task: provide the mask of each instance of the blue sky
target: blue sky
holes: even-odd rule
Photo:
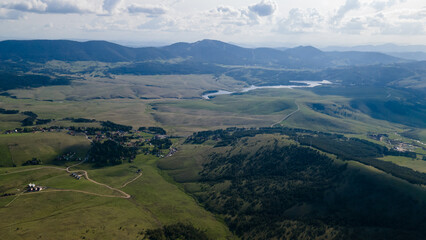
[[[426,42],[426,0],[301,0],[297,1],[281,0],[225,0],[145,0],[141,1],[131,0],[0,0],[0,39],[72,39],[91,40],[98,39],[136,44],[153,43],[169,43],[181,41],[192,42],[207,38],[249,45],[277,46],[308,45],[322,46],[333,45],[351,45],[393,43],[406,45],[413,44],[422,44]]]

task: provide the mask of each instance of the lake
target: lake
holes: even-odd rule
[[[328,84],[332,84],[331,82],[327,80],[322,80],[324,81],[289,81],[293,83],[298,83],[298,85],[285,85],[265,86],[255,86],[253,85],[249,87],[244,88],[239,91],[231,92],[232,91],[220,90],[215,92],[202,95],[203,100],[204,99],[210,99],[210,97],[220,95],[227,95],[235,93],[247,92],[258,89],[274,89],[285,88],[289,89],[298,88],[310,88]]]

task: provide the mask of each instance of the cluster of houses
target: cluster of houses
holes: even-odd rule
[[[81,177],[82,176],[76,173],[72,173],[69,175],[75,178],[75,179],[80,180]]]
[[[33,183],[29,183],[26,190],[28,191],[26,192],[36,192],[40,191],[44,189],[42,186],[37,186]]]
[[[53,126],[51,127],[41,127],[23,128],[17,128],[13,130],[7,130],[2,133],[6,134],[21,133],[26,133],[33,132],[31,133],[40,132],[59,132],[64,128],[60,127]]]

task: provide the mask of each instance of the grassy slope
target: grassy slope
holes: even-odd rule
[[[75,239],[81,237],[103,239],[139,239],[143,236],[138,233],[146,229],[159,227],[163,225],[180,222],[191,223],[198,228],[205,229],[210,237],[214,239],[224,239],[232,236],[224,225],[220,222],[210,213],[206,211],[175,185],[165,180],[155,166],[157,159],[151,156],[138,156],[134,163],[126,163],[118,166],[89,170],[89,176],[96,181],[109,184],[114,187],[119,187],[136,176],[135,172],[137,168],[143,169],[143,176],[127,186],[122,190],[132,195],[131,199],[97,197],[84,194],[63,192],[59,193],[44,193],[21,196],[8,207],[1,207],[0,212],[1,216],[11,216],[8,220],[4,219],[0,220],[0,239],[21,239],[42,236],[43,239]],[[40,172],[34,172],[29,178],[21,179],[18,175],[11,177],[12,175],[3,176],[2,182],[6,182],[11,190],[30,180],[48,186],[53,186],[57,188],[78,189],[106,194],[109,190],[91,183],[87,184],[84,180],[77,181],[58,170],[44,170]],[[15,196],[0,198],[1,206],[6,204]],[[7,169],[10,171],[20,169],[25,167]],[[31,209],[27,206],[37,206]],[[16,183],[17,178],[21,181]]]
[[[41,100],[87,100],[99,98],[101,99],[122,98],[130,98],[135,99],[139,98],[146,99],[173,98],[197,98],[201,97],[202,93],[207,90],[234,89],[243,87],[244,83],[225,76],[217,78],[211,75],[172,75],[150,76],[120,75],[113,76],[113,78],[102,78],[83,75],[81,79],[73,81],[73,84],[66,86],[57,86],[43,87],[32,89],[21,89],[8,91],[13,95],[19,98],[27,98]]]
[[[21,111],[31,111],[39,115],[39,118],[46,119],[55,119],[57,120],[69,117],[79,118],[80,117],[99,120],[100,121],[107,121],[107,120],[126,125],[131,125],[135,127],[142,126],[150,126],[155,124],[148,110],[146,102],[136,99],[96,99],[85,101],[56,101],[52,102],[29,99],[14,99],[0,96],[0,107],[8,109],[17,109]],[[67,125],[77,126],[79,124],[71,123]],[[17,124],[13,127],[20,127],[20,124]],[[2,128],[0,124],[0,131]]]
[[[203,169],[201,164],[209,162],[209,154],[214,153],[223,153],[232,148],[228,147],[214,148],[208,143],[200,145],[182,145],[179,152],[170,158],[161,159],[158,166],[163,169],[177,181],[183,184],[188,192],[197,195],[207,190],[203,189],[203,183],[197,182],[199,179],[198,172]],[[399,192],[421,202],[426,202],[426,193],[422,187],[413,185],[407,182],[369,166],[364,165],[358,162],[349,161],[345,162],[348,166],[346,179],[350,179],[355,176],[362,176],[367,179],[374,180],[374,184],[384,189],[391,188],[395,191]],[[236,145],[231,154],[238,154],[253,153],[263,146],[267,146],[277,141],[284,145],[290,143],[284,136],[270,135],[259,135],[252,138],[243,139]],[[342,188],[351,190],[348,192],[341,192],[342,196],[350,196],[351,191],[356,191],[357,187],[348,185],[342,182]],[[222,184],[218,184],[213,186],[205,185],[208,189],[213,187],[218,190],[227,187],[226,181]],[[337,187],[335,191],[342,191]],[[336,160],[339,164],[342,161]]]
[[[419,172],[426,172],[426,161],[422,160],[414,159],[405,157],[395,156],[387,156],[379,159],[391,162],[392,162],[398,165],[410,168]]]
[[[321,96],[305,90],[281,89],[261,89],[242,94],[217,96],[210,100],[182,101],[166,102],[159,104],[153,104],[154,108],[158,110],[154,113],[156,120],[165,125],[173,125],[178,131],[186,128],[195,127],[207,129],[214,129],[232,126],[268,126],[278,121],[288,114],[296,110],[296,103],[300,106],[301,110],[293,115],[281,124],[285,126],[309,129],[328,132],[337,132],[354,133],[402,131],[403,126],[396,124],[392,124],[385,121],[374,119],[358,111],[349,109],[345,110],[351,116],[345,117],[337,114],[333,115],[329,115],[315,111],[308,106],[313,103],[320,102],[324,104],[335,105],[338,107],[347,107],[349,103],[350,99],[337,96]]]
[[[30,160],[34,157],[41,159],[45,163],[52,161],[57,156],[65,152],[71,151],[76,153],[81,156],[84,156],[88,149],[90,144],[84,136],[71,136],[64,133],[49,132],[47,133],[34,133],[16,134],[0,135],[0,151],[5,154],[0,154],[0,163],[4,166],[12,166],[13,163],[19,166],[26,161]]]

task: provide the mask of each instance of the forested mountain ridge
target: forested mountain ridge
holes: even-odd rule
[[[44,62],[52,60],[71,61],[129,62],[181,59],[195,62],[231,65],[249,65],[270,66],[290,68],[308,68],[315,69],[339,66],[383,64],[407,61],[381,53],[369,52],[324,52],[312,47],[297,47],[282,51],[270,48],[244,48],[234,45],[214,40],[204,40],[193,43],[177,43],[163,47],[152,47],[132,48],[104,41],[97,41],[79,42],[67,40],[9,40],[0,42],[0,60],[20,60],[40,62]]]

